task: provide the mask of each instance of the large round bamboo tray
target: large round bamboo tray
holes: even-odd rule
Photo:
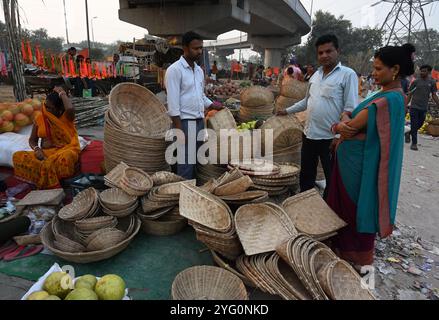
[[[54,237],[52,229],[52,221],[44,227],[41,233],[41,240],[45,247],[51,251],[57,256],[67,261],[78,263],[88,263],[95,262],[107,259],[116,255],[124,250],[130,243],[140,230],[141,225],[140,221],[136,218],[135,223],[133,230],[128,237],[120,243],[112,247],[103,250],[91,252],[69,253],[59,250],[54,247]],[[131,221],[131,220],[124,219],[121,224],[124,224],[126,228]]]
[[[248,300],[248,295],[244,284],[241,279],[232,273],[224,269],[210,266],[197,266],[185,270],[177,275],[172,285],[172,300]]]
[[[123,130],[140,136],[153,137],[163,137],[171,126],[171,122],[165,107],[157,98],[154,94],[144,87],[133,83],[121,83],[112,89],[109,97],[110,107],[110,111],[112,118]]]

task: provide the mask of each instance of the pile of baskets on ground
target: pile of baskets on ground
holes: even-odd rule
[[[240,289],[244,284],[281,297],[285,299],[298,300],[316,299],[321,300],[332,299],[336,300],[349,299],[373,299],[373,294],[361,287],[361,279],[354,269],[344,261],[339,259],[322,241],[329,238],[346,225],[326,204],[318,193],[313,190],[288,198],[281,206],[266,201],[268,194],[252,202],[249,189],[254,183],[246,173],[256,169],[251,163],[234,163],[230,167],[231,171],[219,179],[213,180],[200,188],[189,185],[182,186],[180,197],[180,213],[189,220],[189,224],[195,229],[198,239],[209,248],[216,263],[229,273],[222,273],[218,270],[204,267],[196,270],[187,270],[176,278],[172,291],[174,299],[188,299],[203,296],[207,299],[221,297],[222,299],[247,298]],[[212,278],[206,282],[217,280],[220,276],[231,279],[233,289],[224,283],[218,291],[199,285],[196,293],[190,290],[186,291],[181,288],[181,282],[202,281],[200,277],[207,274]],[[271,174],[280,172],[275,166],[270,168],[266,162],[260,168],[260,172],[267,170]],[[249,197],[246,201],[234,202],[246,193]],[[231,196],[234,201],[227,204]],[[232,208],[237,203],[236,212]]]
[[[165,107],[152,92],[142,86],[131,83],[123,83],[116,86],[111,92],[109,100],[110,107],[105,116],[104,134],[104,150],[106,171],[109,172],[117,166],[120,162],[124,162],[130,166],[139,168],[151,174],[160,171],[165,171],[169,170],[169,166],[166,161],[165,154],[168,144],[165,139],[167,133],[171,127],[171,121],[168,115]]]
[[[136,197],[131,197],[123,193],[113,193],[112,190],[100,194],[93,188],[89,188],[76,196],[71,204],[63,207],[55,218],[42,229],[41,237],[43,244],[56,255],[68,261],[79,263],[88,263],[102,260],[112,257],[125,249],[140,230],[140,220],[133,214],[137,208],[138,201]]]

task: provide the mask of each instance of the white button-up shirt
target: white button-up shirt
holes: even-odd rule
[[[204,112],[213,102],[207,98],[204,91],[204,71],[195,63],[194,69],[190,66],[183,56],[179,60],[170,66],[167,70],[165,78],[165,82],[167,93],[168,112],[169,116],[174,117],[178,116],[183,120],[204,118]]]
[[[354,108],[358,105],[358,76],[352,69],[342,66],[340,62],[330,73],[325,76],[322,66],[311,78],[309,87],[305,99],[297,103],[286,110],[289,114],[308,110],[308,116],[305,127],[304,133],[308,139],[316,140],[333,139],[334,135],[331,131],[331,126],[340,121],[340,117],[343,112],[352,112]]]

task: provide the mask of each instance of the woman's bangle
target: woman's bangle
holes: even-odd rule
[[[337,134],[337,127],[339,123],[336,123],[332,125],[331,128],[331,132],[335,134]]]

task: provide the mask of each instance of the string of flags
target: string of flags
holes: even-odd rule
[[[33,45],[28,41],[22,40],[21,45],[21,51],[23,59],[25,63],[32,64],[37,66],[52,73],[55,73],[67,77],[76,77],[96,79],[114,78],[118,76],[122,76],[127,73],[125,68],[117,68],[114,63],[110,62],[93,61],[93,62],[83,59],[80,61],[76,61],[69,55],[65,53],[59,54],[54,54],[40,48],[39,44]]]

